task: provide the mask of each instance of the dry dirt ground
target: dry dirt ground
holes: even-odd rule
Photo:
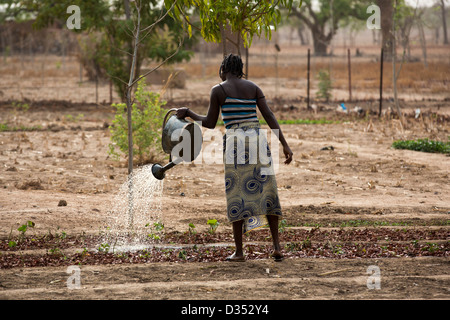
[[[0,269],[0,299],[234,299],[448,299],[450,295],[449,259],[448,255],[450,198],[449,170],[450,158],[446,155],[392,149],[391,144],[396,139],[432,138],[445,141],[449,138],[449,100],[410,102],[402,102],[409,124],[404,129],[398,120],[386,115],[379,119],[368,111],[377,107],[377,102],[364,105],[367,116],[344,115],[336,111],[336,104],[320,105],[316,113],[305,109],[305,104],[294,99],[274,101],[273,106],[277,116],[286,119],[329,119],[339,123],[282,125],[282,129],[294,153],[294,161],[290,166],[280,165],[277,180],[282,207],[288,227],[311,229],[319,225],[321,230],[336,228],[347,230],[379,228],[429,230],[436,229],[445,232],[441,239],[407,239],[413,241],[441,244],[445,251],[443,256],[340,259],[312,257],[288,258],[279,264],[267,259],[248,259],[245,263],[209,262],[169,262],[113,265],[81,265],[81,289],[69,290],[66,284],[68,278],[67,267],[17,267]],[[34,221],[35,227],[26,232],[32,236],[61,233],[72,235],[97,235],[105,227],[107,212],[118,189],[126,179],[126,161],[113,161],[107,154],[110,134],[107,128],[113,117],[113,109],[92,104],[52,102],[33,103],[28,111],[19,111],[9,103],[1,103],[1,121],[36,130],[0,131],[0,239],[5,240],[18,236],[17,228],[27,221]],[[195,224],[197,232],[207,232],[207,219],[217,219],[220,223],[217,232],[230,232],[231,228],[226,219],[222,164],[179,165],[168,172],[164,182],[162,219],[167,233],[187,232],[190,223]],[[367,268],[374,265],[380,268],[380,289],[370,289],[367,285],[370,275]],[[200,113],[206,111],[205,99],[176,103],[189,106]],[[421,108],[423,117],[413,119],[415,108]],[[3,251],[0,257],[21,252]],[[67,206],[58,206],[59,200],[66,200]],[[205,141],[204,148],[215,141]],[[353,226],[354,221],[367,224]],[[320,150],[331,145],[334,149]],[[351,110],[356,103],[347,105]]]
[[[222,262],[173,262],[117,265],[81,265],[81,290],[69,290],[66,285],[68,267],[20,267],[0,270],[0,298],[7,299],[354,299],[448,299],[450,295],[449,262],[447,252],[444,257],[377,258],[371,259],[291,258],[279,263],[266,259],[256,259],[237,264]],[[382,222],[394,229],[396,224],[407,224],[406,228],[437,228],[448,232],[449,194],[448,173],[450,158],[445,155],[391,149],[392,139],[431,136],[445,139],[448,134],[448,123],[437,123],[427,132],[419,121],[414,129],[402,131],[397,120],[375,120],[355,119],[334,124],[296,125],[282,125],[283,130],[295,154],[295,160],[290,166],[280,165],[277,179],[284,217],[289,225],[303,227],[320,223],[322,230],[339,222],[356,221]],[[97,235],[105,225],[107,211],[119,187],[126,179],[125,161],[115,162],[107,157],[109,133],[103,124],[111,120],[111,111],[85,106],[63,108],[47,105],[33,108],[23,115],[22,123],[27,126],[38,125],[50,129],[33,131],[1,132],[0,155],[1,160],[0,237],[6,239],[17,236],[19,226],[29,220],[35,222],[35,228],[29,232],[34,235],[62,232],[72,235],[83,234]],[[180,165],[171,170],[164,181],[163,204],[163,220],[166,232],[187,232],[189,223],[194,223],[199,233],[207,229],[206,220],[214,218],[221,223],[217,232],[230,232],[230,227],[226,220],[223,184],[223,169],[220,164]],[[367,268],[372,265],[379,266],[381,275],[381,288],[372,290],[367,287]],[[64,114],[75,114],[79,112],[85,114],[82,120],[71,122],[64,120]],[[323,111],[323,117],[338,118],[334,111]],[[307,118],[307,111],[300,110],[297,115]],[[58,206],[59,200],[65,200],[68,206]],[[3,106],[3,112],[13,112],[11,108]],[[448,233],[446,238],[436,240],[448,244]],[[335,150],[319,150],[332,145]]]

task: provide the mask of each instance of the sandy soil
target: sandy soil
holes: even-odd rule
[[[390,228],[403,222],[411,227],[448,229],[448,215],[450,211],[449,156],[392,149],[391,144],[395,139],[429,138],[446,140],[450,129],[448,121],[450,106],[447,101],[405,102],[403,106],[409,120],[408,128],[402,128],[399,121],[387,115],[379,119],[373,115],[359,117],[355,114],[343,115],[335,110],[335,104],[320,104],[317,113],[306,110],[303,104],[288,96],[286,100],[275,100],[273,106],[278,118],[324,118],[341,121],[335,124],[295,125],[282,125],[282,129],[294,153],[294,161],[290,166],[280,165],[277,179],[284,218],[291,227],[319,223],[325,228],[339,222],[359,220],[384,223]],[[68,290],[66,267],[45,267],[0,269],[0,299],[288,299],[448,299],[450,295],[449,258],[441,257],[357,259],[291,258],[279,264],[267,259],[251,260],[238,264],[222,262],[204,263],[160,263],[117,265],[81,265],[81,290]],[[114,117],[111,108],[87,104],[66,104],[48,102],[34,105],[26,112],[17,112],[8,102],[1,105],[2,119],[27,127],[40,126],[40,130],[0,132],[0,239],[7,239],[17,234],[17,228],[30,219],[36,224],[30,234],[39,235],[64,231],[69,235],[83,234],[97,235],[105,225],[107,212],[119,187],[126,179],[126,162],[110,160],[107,153],[110,136],[107,126]],[[217,232],[228,232],[232,229],[226,220],[223,181],[223,166],[219,164],[178,165],[169,172],[164,182],[163,205],[163,220],[166,232],[187,232],[189,223],[195,223],[198,233],[207,230],[207,220],[215,218],[221,223]],[[381,290],[367,288],[367,267],[377,265],[381,272]],[[205,112],[206,100],[182,102],[200,112]],[[411,115],[418,106],[422,109],[423,117],[415,120]],[[363,105],[367,112],[378,107],[376,103]],[[59,200],[65,200],[68,206],[58,206]],[[320,150],[331,145],[334,150]],[[214,142],[205,141],[204,147]]]

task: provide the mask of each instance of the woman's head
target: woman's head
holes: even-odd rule
[[[230,54],[224,58],[220,67],[219,72],[219,76],[223,79],[222,75],[228,73],[235,75],[236,77],[241,78],[244,76],[243,69],[243,63],[239,55]]]

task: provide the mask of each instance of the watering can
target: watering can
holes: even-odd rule
[[[180,119],[175,115],[168,116],[178,109],[174,108],[168,111],[164,119],[162,129],[162,147],[164,152],[170,155],[170,162],[164,166],[157,163],[152,166],[152,173],[154,177],[160,180],[164,179],[165,175],[165,172],[183,161],[188,162],[192,162],[200,153],[203,140],[202,139],[202,132],[200,126],[196,123],[184,119]]]

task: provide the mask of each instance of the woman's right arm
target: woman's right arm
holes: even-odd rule
[[[216,125],[220,111],[220,92],[216,86],[212,88],[210,96],[210,103],[208,111],[206,116],[199,115],[193,111],[188,108],[179,108],[177,111],[177,118],[183,118],[188,117],[197,122],[199,122],[202,126],[210,129],[214,129]]]

